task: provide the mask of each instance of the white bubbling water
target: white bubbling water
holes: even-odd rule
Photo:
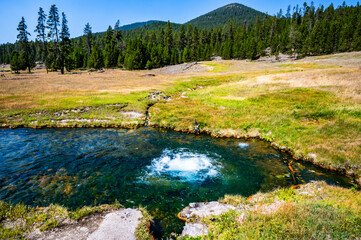
[[[243,149],[246,148],[250,147],[249,146],[249,144],[245,143],[239,143],[239,147]]]
[[[165,149],[162,154],[159,158],[153,159],[151,165],[147,167],[147,172],[145,178],[143,178],[143,181],[148,181],[149,179],[160,178],[170,178],[178,180],[184,182],[196,182],[203,181],[208,178],[215,177],[219,174],[219,171],[221,167],[219,163],[215,160],[220,156],[213,154],[213,156],[206,154],[194,153],[184,149],[173,150]]]

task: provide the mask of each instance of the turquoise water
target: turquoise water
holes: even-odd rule
[[[203,135],[199,136],[149,128],[142,128],[135,130],[103,129],[44,129],[40,130],[26,129],[0,129],[0,200],[15,203],[21,202],[34,206],[46,206],[52,203],[57,203],[73,209],[87,205],[112,203],[116,200],[127,207],[137,207],[141,205],[147,207],[156,220],[162,235],[167,235],[171,232],[180,232],[183,224],[175,215],[191,202],[217,200],[227,194],[239,194],[247,197],[259,191],[267,191],[279,186],[289,186],[313,180],[324,180],[329,183],[349,187],[352,180],[308,164],[296,163],[292,165],[296,172],[293,176],[288,168],[291,157],[274,149],[267,143],[255,140],[218,139]]]

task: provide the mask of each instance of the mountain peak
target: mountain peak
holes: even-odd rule
[[[214,27],[221,26],[225,24],[230,20],[235,20],[238,22],[244,22],[245,19],[249,22],[255,22],[257,16],[264,17],[266,14],[246,6],[239,3],[232,3],[227,5],[226,5],[208,13],[192,20],[185,24],[190,24],[199,28],[209,28]]]
[[[229,4],[223,7],[226,8],[239,7],[240,9],[243,5],[244,7],[244,5],[237,3],[233,3]]]

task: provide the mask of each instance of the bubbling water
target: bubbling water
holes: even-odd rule
[[[249,146],[249,144],[245,143],[239,143],[238,146],[243,149],[246,148],[250,147]]]
[[[142,180],[148,182],[151,180],[162,180],[166,179],[177,180],[181,182],[200,182],[204,181],[208,178],[213,178],[218,176],[222,167],[218,160],[220,156],[216,154],[210,154],[198,153],[192,152],[186,149],[181,148],[176,150],[172,149],[165,149],[160,157],[153,159],[150,165],[146,167],[146,172]]]

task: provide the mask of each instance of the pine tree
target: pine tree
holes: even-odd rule
[[[199,32],[197,27],[194,27],[191,39],[191,57],[192,61],[195,61],[199,59]]]
[[[55,4],[51,6],[48,16],[47,25],[48,30],[49,28],[48,37],[49,41],[50,39],[49,52],[49,56],[50,54],[48,61],[51,66],[55,71],[59,69],[60,61],[60,55],[59,36],[59,32],[60,20],[59,16],[58,9]]]
[[[35,67],[35,63],[34,59],[31,55],[29,41],[28,36],[30,36],[30,34],[31,33],[27,32],[27,25],[26,25],[24,17],[22,17],[17,29],[19,32],[18,36],[17,37],[19,45],[20,43],[21,52],[20,57],[21,57],[25,67],[27,68],[29,73],[30,73],[32,68]]]
[[[360,51],[361,49],[361,17],[359,14],[358,16],[358,20],[356,24],[356,28],[354,32],[352,47],[354,51]],[[360,13],[361,15],[361,11],[360,9]]]
[[[114,27],[114,38],[116,42],[117,47],[118,49],[122,47],[122,34],[120,26],[120,22],[118,19]]]
[[[92,47],[92,52],[89,59],[89,63],[88,64],[90,68],[101,69],[104,65],[103,57],[102,52],[96,43],[95,46]]]
[[[90,58],[92,50],[93,38],[92,33],[92,29],[89,23],[88,22],[85,26],[84,31],[83,40],[85,51],[88,53],[87,58]]]
[[[222,57],[225,59],[231,59],[233,56],[232,50],[233,50],[232,48],[233,44],[232,46],[232,42],[233,41],[229,40],[228,41],[224,43],[222,51]]]
[[[45,27],[46,21],[46,15],[42,8],[40,6],[38,14],[38,23],[34,32],[37,32],[37,37],[36,39],[41,42],[41,50],[40,50],[42,57],[41,57],[45,64],[46,70],[48,74],[48,65],[47,60],[48,54],[47,49],[46,30],[45,32],[46,26]]]
[[[182,62],[191,62],[192,60],[191,50],[186,46],[183,52]]]
[[[26,67],[22,58],[21,57],[19,52],[14,50],[11,55],[11,62],[10,60],[11,70],[15,72],[15,73],[19,73],[20,70],[22,70],[26,69]]]
[[[188,25],[187,28],[185,36],[186,36],[186,46],[190,47],[192,44],[192,39],[193,29],[192,25]]]
[[[173,33],[172,26],[169,20],[167,23],[167,24],[164,36],[164,42],[165,46],[168,50],[169,52],[173,47]]]
[[[127,42],[127,48],[125,54],[124,64],[125,68],[130,70],[135,69],[144,69],[148,61],[146,57],[146,50],[143,42],[140,38],[136,38]]]
[[[65,68],[69,71],[74,68],[73,67],[73,62],[71,57],[70,56],[72,49],[69,30],[67,23],[68,23],[65,13],[63,11],[62,16],[62,26],[60,36],[61,41],[60,46],[60,55],[59,59],[60,64],[61,74],[64,74],[64,68]]]
[[[155,45],[157,44],[150,43],[148,49],[150,58],[147,62],[147,69],[157,68],[162,66],[162,60],[163,48],[161,44]]]
[[[183,50],[186,44],[186,37],[185,32],[184,25],[181,25],[181,26],[178,39],[178,48],[181,50]]]
[[[104,40],[105,46],[103,51],[104,61],[104,66],[107,68],[114,67],[117,65],[118,55],[118,49],[116,43],[116,38],[114,32],[113,34],[113,29],[109,26],[105,36],[105,42]]]

